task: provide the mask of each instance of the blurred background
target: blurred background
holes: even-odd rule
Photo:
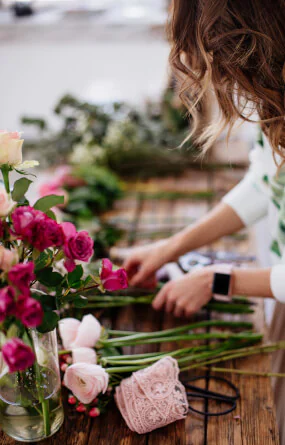
[[[79,226],[93,228],[98,257],[113,245],[129,246],[172,233],[202,215],[244,176],[248,163],[248,153],[254,143],[255,131],[248,123],[235,131],[228,148],[223,134],[202,165],[189,140],[182,150],[176,149],[188,133],[190,123],[186,117],[186,112],[173,88],[173,78],[168,66],[169,45],[165,30],[170,2],[166,0],[26,0],[20,1],[2,0],[0,4],[0,49],[1,71],[0,94],[1,100],[0,115],[1,129],[22,131],[25,139],[25,158],[39,159],[41,166],[37,173],[41,185],[31,193],[42,194],[64,188],[69,197],[63,213],[66,219],[72,220]],[[245,254],[257,253],[261,263],[267,265],[268,240],[266,227],[262,221],[257,227],[255,233],[261,239],[258,252],[248,238],[241,238],[238,249],[231,239],[221,248],[230,251],[235,249]],[[76,188],[65,182],[63,171],[54,170],[59,165],[63,165],[77,179]]]

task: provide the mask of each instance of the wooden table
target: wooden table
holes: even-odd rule
[[[66,417],[63,427],[55,436],[42,442],[43,445],[183,445],[275,445],[279,444],[271,386],[269,378],[224,374],[240,389],[241,397],[234,412],[225,416],[209,418],[190,413],[185,421],[180,421],[146,435],[137,435],[129,430],[115,405],[110,406],[109,411],[97,419],[93,419],[78,413],[71,407],[66,405]],[[133,196],[117,205],[116,213],[126,218],[130,218],[132,231],[126,240],[127,244],[140,243],[141,239],[139,233],[145,229],[145,220],[151,221],[151,226],[155,223],[160,227],[166,221],[173,223],[173,218],[198,217],[205,213],[224,192],[224,184],[231,186],[239,180],[244,171],[236,171],[229,172],[192,172],[184,179],[177,181],[173,179],[152,181],[152,185],[156,184],[162,189],[210,189],[216,192],[216,197],[202,201],[194,201],[182,199],[170,200],[136,200]],[[102,314],[102,322],[116,329],[147,331],[163,329],[179,325],[184,322],[162,313],[155,312],[149,307],[133,306]],[[224,363],[222,367],[259,371],[268,371],[270,367],[270,358],[266,356],[253,356],[255,357]],[[233,238],[227,238],[211,248],[218,248],[245,253],[253,253],[250,238],[239,241]],[[254,315],[245,317],[253,320],[257,330],[265,333],[263,306],[259,300]],[[159,350],[168,351],[175,346],[171,344],[163,344],[160,348],[154,345],[131,347],[126,348],[126,352],[149,352]],[[15,445],[15,441],[0,433],[0,445]],[[219,391],[219,384],[211,383],[209,389]],[[200,409],[205,402],[195,402]],[[229,316],[225,318],[240,319],[237,315]],[[148,235],[144,234],[144,242]],[[204,373],[199,370],[198,375]],[[216,314],[211,314],[214,319]]]

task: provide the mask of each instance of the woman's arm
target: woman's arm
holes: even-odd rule
[[[184,315],[189,316],[196,312],[212,298],[212,287],[215,270],[215,265],[188,273],[184,277],[171,281],[164,286],[157,295],[153,303],[153,307],[158,310],[164,307],[167,312],[174,312],[175,316],[180,316]],[[253,269],[235,268],[232,272],[232,293],[253,296],[269,297],[273,298],[273,294],[271,288],[271,269]]]
[[[178,257],[191,250],[193,250],[213,242],[223,236],[230,234],[243,228],[244,224],[237,214],[228,204],[221,203],[196,223],[169,238],[134,250],[124,263],[124,266],[128,274],[130,284],[134,286],[144,286],[154,282],[156,271],[167,262],[176,261]]]

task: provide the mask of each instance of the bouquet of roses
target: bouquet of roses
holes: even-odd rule
[[[81,294],[90,289],[110,290],[127,288],[127,276],[123,269],[114,270],[111,262],[104,260],[99,276],[84,274],[83,263],[87,263],[93,256],[93,241],[86,231],[77,231],[74,225],[69,222],[58,223],[52,208],[63,203],[64,197],[55,194],[44,196],[31,205],[27,199],[26,194],[32,181],[26,177],[25,169],[35,166],[36,162],[22,163],[22,147],[23,141],[18,133],[0,132],[0,168],[3,178],[3,185],[0,185],[0,344],[1,351],[0,360],[0,375],[1,379],[0,398],[7,401],[12,396],[11,387],[16,393],[16,386],[20,383],[25,385],[25,406],[30,402],[35,404],[34,398],[42,402],[42,414],[45,419],[45,432],[47,436],[50,432],[43,391],[46,385],[42,378],[49,372],[54,382],[56,370],[48,367],[47,363],[50,359],[48,347],[41,344],[38,336],[53,331],[58,324],[60,311],[67,303],[79,307],[84,307],[88,300]],[[34,390],[26,390],[31,379],[35,379],[35,387],[39,389],[37,398]],[[21,176],[10,186],[10,174],[14,170]],[[18,372],[18,377],[10,382],[7,375]],[[23,403],[23,391],[17,403]],[[4,398],[1,392],[6,391]],[[21,375],[22,370],[27,373]]]

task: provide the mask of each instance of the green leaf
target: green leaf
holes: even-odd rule
[[[56,300],[54,296],[47,294],[42,294],[44,293],[39,294],[36,292],[31,291],[32,297],[40,302],[45,313],[46,312],[52,311],[56,309]]]
[[[39,199],[34,205],[34,208],[41,211],[46,212],[52,208],[53,207],[64,203],[64,196],[53,195],[49,195]]]
[[[78,282],[81,278],[83,275],[83,267],[80,265],[78,265],[72,272],[68,273],[68,282],[71,287],[73,287],[73,284]]]
[[[88,299],[86,297],[79,295],[75,297],[73,301],[73,304],[75,308],[82,308],[86,307],[88,303]]]
[[[35,262],[35,270],[36,272],[46,267],[47,263],[48,265],[52,259],[53,255],[53,253],[51,250],[47,250],[40,253]]]
[[[14,183],[14,187],[12,193],[12,199],[17,202],[19,202],[23,197],[24,199],[25,194],[28,190],[30,185],[33,181],[30,180],[26,178],[21,178]]]
[[[112,347],[104,347],[104,348],[100,350],[100,354],[102,357],[106,357],[122,355],[122,350],[121,352],[120,348]]]
[[[42,284],[48,287],[53,287],[57,286],[62,283],[62,282],[64,278],[62,275],[57,272],[53,272],[53,268],[52,267],[48,267],[48,268],[43,269],[36,272],[36,276],[38,281]]]
[[[47,312],[44,312],[43,322],[42,323],[37,329],[40,333],[43,333],[51,331],[56,328],[57,325],[60,318],[59,317],[55,312],[51,311]]]
[[[57,221],[57,219],[55,214],[52,210],[48,210],[46,213],[47,216],[52,219],[56,221]]]

